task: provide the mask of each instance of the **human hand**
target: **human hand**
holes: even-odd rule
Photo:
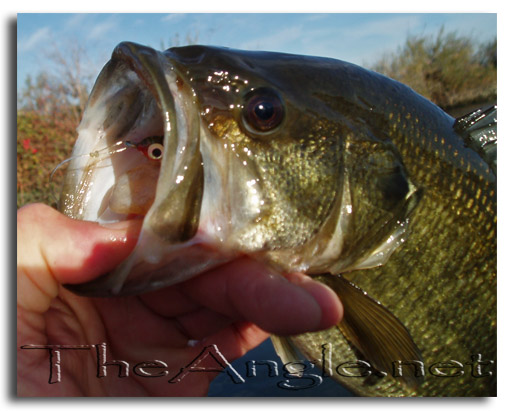
[[[226,360],[233,361],[258,345],[271,334],[290,335],[327,328],[337,323],[342,315],[342,307],[335,293],[327,287],[301,274],[288,274],[286,280],[261,264],[247,258],[239,259],[180,284],[137,296],[105,298],[80,297],[63,288],[61,284],[76,283],[88,280],[112,270],[129,255],[137,240],[139,227],[136,221],[119,223],[106,227],[93,223],[69,219],[51,208],[40,204],[25,206],[18,211],[17,230],[17,294],[18,396],[206,396],[210,382],[219,374],[215,372],[191,372],[169,383],[208,346],[214,344]],[[56,367],[57,355],[54,349],[52,383],[48,382],[51,366],[49,349],[20,349],[30,345],[84,346],[80,349],[59,349],[60,365]],[[106,365],[114,360],[125,361],[129,366],[119,365]],[[104,363],[105,378],[96,375]],[[106,348],[106,364],[99,358]],[[129,373],[127,377],[118,377],[118,371]],[[191,339],[199,341],[193,347],[190,343]],[[138,367],[142,362],[153,363]]]

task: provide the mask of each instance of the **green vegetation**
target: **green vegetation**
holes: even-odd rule
[[[17,116],[17,129],[18,133],[17,146],[17,206],[20,207],[28,203],[41,202],[55,206],[55,198],[59,193],[62,180],[62,173],[57,173],[50,183],[50,176],[52,171],[60,162],[69,157],[76,137],[75,129],[77,124],[73,120],[73,116],[69,113],[59,118],[48,115],[41,114],[36,111],[18,111]]]
[[[54,76],[43,73],[33,79],[29,78],[18,96],[19,108],[17,118],[17,207],[33,202],[41,202],[55,206],[54,194],[58,196],[62,173],[56,173],[51,184],[49,180],[52,170],[61,162],[70,156],[81,114],[87,100],[87,92],[91,78],[84,75],[84,60],[81,48],[71,51],[65,59],[61,53],[55,53],[54,58],[62,68],[62,72]],[[489,44],[477,45],[469,38],[441,30],[437,36],[410,37],[396,55],[382,58],[372,69],[403,82],[447,110],[459,106],[482,103],[496,99],[496,39]],[[181,42],[179,37],[171,40],[173,44]],[[186,44],[194,39],[187,35]]]
[[[495,100],[497,90],[496,39],[489,44],[476,44],[471,38],[459,36],[455,33],[445,33],[442,28],[436,36],[411,36],[396,54],[385,56],[370,68],[408,85],[415,90],[448,111],[457,107],[473,105]]]

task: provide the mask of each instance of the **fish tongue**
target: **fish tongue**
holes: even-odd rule
[[[109,208],[115,212],[124,215],[146,215],[154,200],[159,171],[159,165],[150,162],[131,169],[122,175],[118,177],[109,198]]]

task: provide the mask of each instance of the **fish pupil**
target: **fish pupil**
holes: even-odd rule
[[[256,106],[255,111],[254,109],[255,114],[259,119],[267,121],[268,120],[273,117],[275,110],[273,104],[269,102],[265,101]]]
[[[163,147],[162,145],[158,143],[153,143],[155,144],[151,144],[148,148],[147,154],[150,159],[155,160],[159,160],[162,158],[163,152]]]
[[[267,132],[272,130],[278,126],[282,121],[284,114],[284,105],[279,95],[274,90],[267,88],[259,88],[249,93],[246,97],[245,109],[243,113],[245,124],[251,132]]]

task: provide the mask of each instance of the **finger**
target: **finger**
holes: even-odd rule
[[[114,268],[129,255],[136,242],[140,224],[135,221],[118,224],[112,228],[102,227],[95,223],[73,220],[42,204],[36,204],[20,208],[17,215],[17,241],[18,253],[17,257],[18,275],[18,302],[22,307],[43,313],[48,307],[51,300],[58,294],[58,283],[79,283],[90,280]]]
[[[155,348],[181,348],[186,346],[190,337],[184,333],[177,319],[164,317],[154,312],[145,303],[141,301],[139,296],[129,296],[127,297],[105,298],[95,298],[93,301],[101,318],[101,323],[105,327],[108,339],[116,351],[125,353],[138,352],[142,353]]]
[[[180,288],[196,302],[231,318],[244,320],[252,322],[268,332],[287,335],[323,329],[335,324],[342,318],[342,306],[336,294],[329,288],[303,275],[289,275],[291,282],[258,262],[246,258],[234,261],[180,285]]]
[[[230,318],[209,309],[204,308],[178,317],[175,319],[180,325],[180,330],[192,340],[199,340],[215,333],[231,324],[233,320]]]
[[[139,297],[143,303],[147,305],[152,311],[161,316],[170,318],[198,311],[198,310],[204,306],[194,301],[188,296],[184,294],[180,288],[173,286],[142,294]]]
[[[227,327],[199,342],[198,345],[203,347],[211,345],[215,345],[228,361],[231,362],[241,357],[251,350],[255,348],[263,342],[269,337],[269,333],[263,330],[255,324],[247,321],[240,321],[234,323]]]
[[[245,374],[234,368],[230,363],[261,343],[269,335],[253,324],[245,322],[239,322],[225,328],[214,335],[202,340],[173,356],[174,360],[170,368],[177,370],[169,374],[168,384],[180,384],[179,396],[198,396],[198,388],[206,385],[222,373],[230,375],[234,383],[243,382]],[[202,395],[207,395],[207,391]]]

